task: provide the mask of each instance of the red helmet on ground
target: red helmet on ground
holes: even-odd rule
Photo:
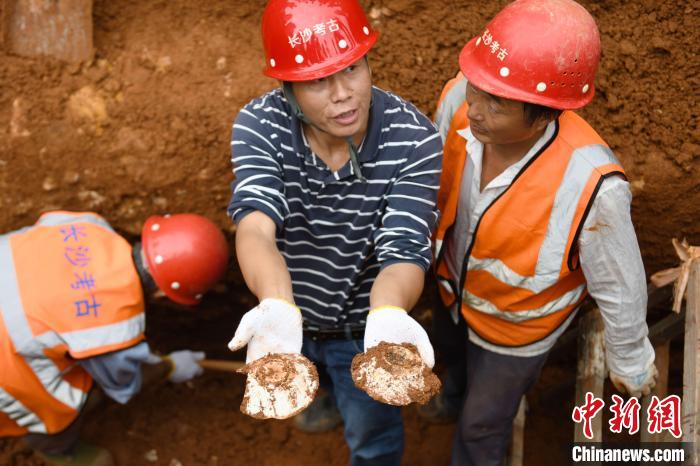
[[[600,57],[600,41],[598,29],[592,16],[580,5],[572,0],[518,0],[506,7],[493,18],[481,35],[471,40],[462,50],[459,60],[461,71],[474,86],[494,95],[564,110],[580,108],[590,102],[594,95],[594,80]]]
[[[265,75],[284,81],[303,81],[323,78],[343,69],[360,59],[371,49],[377,39],[378,33],[373,30],[357,0],[270,0],[263,14],[262,25],[262,36],[266,59]]]
[[[171,300],[184,305],[194,305],[199,303],[203,294],[213,287],[225,272],[229,255],[229,249],[226,239],[218,227],[207,218],[194,214],[176,214],[178,215],[152,216],[145,221],[142,231],[142,246],[148,269],[156,284]]]

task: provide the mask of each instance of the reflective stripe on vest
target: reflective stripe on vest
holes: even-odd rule
[[[33,336],[23,308],[20,299],[11,248],[9,242],[9,235],[0,236],[0,290],[0,308],[8,332],[15,348],[40,381],[48,393],[57,400],[70,407],[77,410],[81,407],[87,396],[81,389],[75,388],[63,379],[61,372],[52,360],[46,357],[43,352],[44,348]]]
[[[44,347],[53,347],[62,343],[67,343],[73,352],[81,352],[93,349],[96,341],[102,346],[109,346],[120,343],[143,331],[145,324],[145,314],[142,313],[127,320],[104,326],[90,329],[67,332],[46,332],[35,337]]]
[[[19,426],[26,429],[30,432],[44,434],[48,432],[45,425],[38,416],[0,387],[0,412],[4,413]]]
[[[110,231],[114,231],[110,224],[103,218],[96,214],[89,212],[75,212],[55,211],[43,214],[36,223],[36,225],[49,226],[54,226],[75,223],[90,223],[98,225]]]
[[[501,261],[497,259],[480,259],[473,257],[469,259],[468,270],[482,270],[488,272],[500,281],[513,287],[524,288],[536,294],[543,291],[556,283],[559,278],[562,262],[562,257],[566,252],[569,236],[573,225],[575,209],[595,167],[620,164],[608,147],[597,145],[577,149],[572,156],[567,167],[564,177],[557,191],[544,240],[540,249],[534,276],[523,276],[514,271]]]
[[[462,106],[466,99],[466,79],[460,72],[456,77],[449,81],[443,90],[437,110],[435,119],[438,124],[438,128],[442,139],[444,143],[447,138],[454,116],[458,109]]]
[[[576,288],[568,292],[554,300],[539,308],[519,311],[502,311],[489,301],[478,297],[465,290],[463,296],[463,302],[472,308],[481,312],[510,322],[517,323],[547,316],[556,312],[560,311],[570,305],[577,302],[583,297],[586,292],[586,285],[581,285]]]

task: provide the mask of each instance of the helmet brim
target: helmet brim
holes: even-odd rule
[[[309,68],[305,68],[299,71],[289,70],[280,70],[273,67],[268,63],[262,72],[267,76],[282,81],[298,82],[309,81],[324,78],[336,73],[346,68],[359,60],[367,54],[373,47],[378,39],[379,33],[373,30],[370,35],[363,42],[343,56],[341,59],[335,59],[330,63],[325,63]]]
[[[478,37],[471,39],[463,48],[459,57],[459,66],[461,71],[470,83],[481,90],[494,95],[508,99],[540,105],[561,110],[573,110],[581,108],[588,104],[593,98],[595,94],[595,87],[592,83],[587,92],[578,99],[551,98],[544,95],[538,95],[534,92],[527,92],[509,84],[503,79],[496,78],[493,73],[489,73],[476,50]],[[511,74],[508,79],[517,79],[518,77]],[[532,82],[530,87],[535,88],[536,83]]]

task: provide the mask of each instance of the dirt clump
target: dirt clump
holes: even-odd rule
[[[415,402],[424,404],[440,391],[441,384],[436,375],[423,362],[415,346],[407,343],[401,344],[394,344],[382,342],[353,358],[351,371],[353,380],[357,387],[369,394],[372,398],[383,403],[398,406],[404,406]]]
[[[307,407],[313,400],[319,386],[319,379],[317,371],[313,363],[300,354],[270,354],[243,367],[239,372],[247,374],[246,387],[241,407],[243,413],[257,419],[285,419],[297,414]]]

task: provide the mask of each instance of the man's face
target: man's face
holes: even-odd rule
[[[485,144],[505,145],[519,143],[533,138],[546,127],[548,121],[539,119],[532,123],[527,121],[522,102],[494,96],[475,87],[471,83],[467,83],[466,100],[469,106],[468,115],[471,131],[475,138]]]
[[[336,137],[345,138],[364,133],[367,127],[372,87],[370,70],[366,59],[362,58],[346,68],[330,76],[312,81],[293,82],[293,90],[296,98],[303,112],[312,123],[324,131]]]

